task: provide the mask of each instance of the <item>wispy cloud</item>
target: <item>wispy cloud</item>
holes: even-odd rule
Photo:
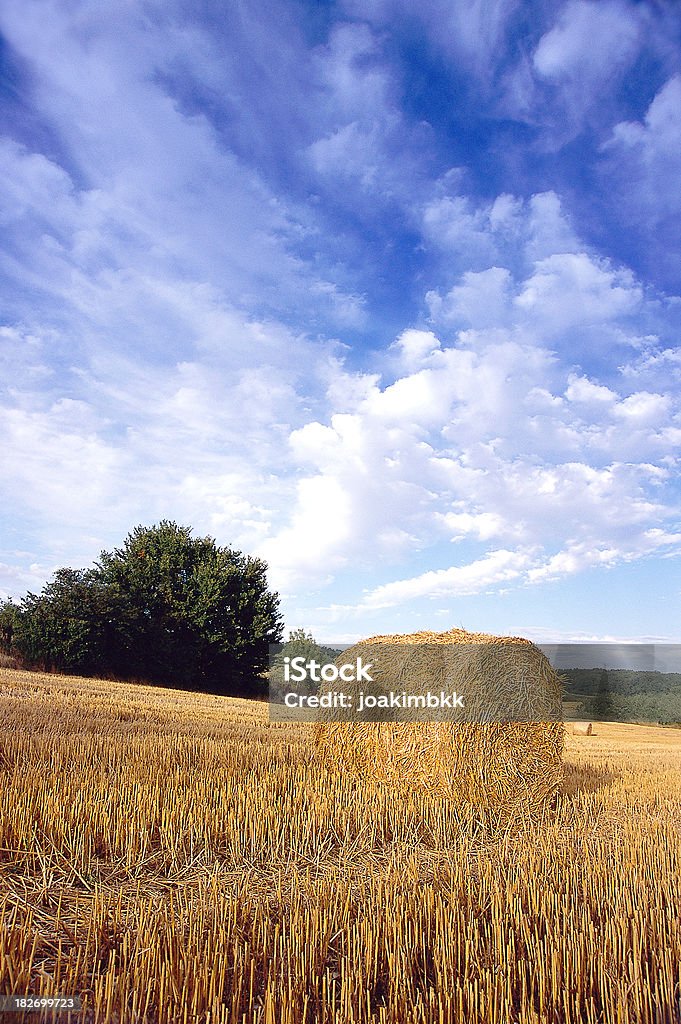
[[[35,587],[59,564],[86,564],[138,523],[170,516],[268,559],[291,623],[353,631],[363,615],[382,629],[426,606],[441,616],[460,599],[497,601],[510,594],[537,628],[535,593],[657,559],[664,570],[679,550],[678,446],[681,439],[677,225],[679,52],[659,5],[613,1],[424,3],[417,12],[396,0],[325,5],[255,4],[191,9],[176,3],[94,9],[85,3],[7,0],[0,15],[10,87],[0,91],[0,225],[0,470],[3,482],[0,594]]]
[[[681,226],[681,198],[675,185],[681,173],[681,74],[671,77],[655,95],[641,121],[622,121],[614,125],[611,136],[603,143],[602,150],[605,160],[601,171],[612,191],[621,222],[626,220],[627,228],[636,232],[647,270],[655,267],[662,281],[678,290],[681,277],[681,259],[674,241]]]

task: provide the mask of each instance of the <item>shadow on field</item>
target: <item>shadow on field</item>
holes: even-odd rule
[[[604,766],[578,764],[569,762],[564,763],[565,774],[560,787],[560,795],[570,796],[580,793],[595,792],[611,784],[620,777],[620,773]]]

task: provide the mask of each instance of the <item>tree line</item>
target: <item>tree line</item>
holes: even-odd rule
[[[612,694],[627,695],[646,693],[681,693],[681,673],[666,673],[656,670],[619,669],[592,668],[588,669],[574,668],[576,669],[561,669],[564,685],[567,692],[580,695],[598,695],[605,691]]]
[[[0,648],[30,668],[141,681],[210,692],[252,694],[263,690],[262,673],[268,668],[269,646],[281,640],[283,626],[278,595],[268,589],[265,561],[219,545],[210,537],[193,537],[191,528],[165,520],[152,527],[139,526],[130,532],[121,547],[101,554],[99,561],[90,569],[60,568],[39,594],[29,593],[18,603],[9,600],[0,605]]]

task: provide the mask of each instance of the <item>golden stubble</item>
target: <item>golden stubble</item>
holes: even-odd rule
[[[678,895],[681,872],[681,731],[595,723],[593,736],[565,735],[565,775],[555,802],[529,820],[457,803],[420,787],[394,786],[334,769],[316,758],[312,725],[271,723],[263,703],[1,669],[0,674],[0,956],[3,993],[82,994],[85,1021],[328,1024],[459,1024],[542,1024],[546,1022],[653,1024],[678,1021],[681,989],[681,918]]]

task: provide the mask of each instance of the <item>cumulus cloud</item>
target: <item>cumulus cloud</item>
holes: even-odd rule
[[[495,247],[489,229],[489,212],[483,208],[476,208],[467,197],[446,195],[429,201],[423,210],[423,232],[426,239],[448,252],[461,257],[464,253],[468,263],[487,265],[494,259]]]
[[[569,401],[579,403],[610,403],[616,400],[617,396],[610,388],[596,384],[585,377],[572,374],[568,377],[568,386],[565,392],[565,396]]]
[[[470,512],[448,512],[441,515],[442,522],[451,533],[451,540],[456,541],[471,536],[480,541],[486,541],[496,536],[503,535],[508,536],[510,532],[508,523],[499,513],[476,511]]]
[[[422,366],[428,357],[440,349],[440,340],[430,331],[409,329],[402,332],[394,343],[394,348],[399,350],[401,362],[404,368],[408,370]]]
[[[433,319],[439,322],[462,324],[482,328],[497,326],[507,321],[510,296],[511,276],[508,268],[492,267],[484,271],[464,273],[460,283],[456,285],[443,297],[436,291],[431,291],[426,294],[426,302]]]
[[[643,294],[628,270],[614,270],[584,253],[551,255],[537,262],[535,272],[525,282],[514,302],[530,319],[536,319],[547,334],[577,326],[605,322],[636,311]]]
[[[564,210],[560,197],[553,190],[533,195],[528,202],[527,231],[526,246],[528,257],[533,260],[539,260],[553,256],[579,252],[581,247],[579,240]]]
[[[650,552],[646,535],[660,520],[674,515],[673,477],[664,461],[668,449],[663,430],[680,412],[671,395],[634,391],[626,394],[554,364],[548,352],[499,338],[475,348],[422,345],[420,369],[414,345],[410,372],[384,387],[374,382],[352,414],[332,415],[328,423],[309,423],[290,436],[295,458],[318,472],[315,478],[325,494],[335,479],[343,494],[343,530],[333,529],[319,542],[306,524],[308,516],[322,521],[327,513],[316,497],[308,509],[299,493],[290,527],[268,540],[267,553],[273,565],[284,564],[291,570],[291,552],[305,547],[304,565],[308,567],[317,556],[320,565],[365,564],[369,558],[422,550],[447,540],[469,553],[473,545],[499,541],[516,559],[503,562],[504,571],[498,578],[485,572],[498,564],[485,556],[468,561],[451,554],[452,566],[419,574],[412,579],[375,588],[378,597],[364,600],[362,607],[385,607],[413,597],[475,592],[516,579],[526,583],[573,573],[589,565],[612,565]],[[553,390],[543,386],[553,376]]]
[[[553,190],[532,194],[527,200],[503,192],[491,202],[474,204],[468,197],[446,194],[430,198],[422,208],[422,228],[424,237],[445,254],[450,268],[464,265],[472,285],[477,281],[484,287],[486,282],[495,282],[497,289],[505,287],[504,274],[510,271],[517,275],[527,271],[540,260],[568,254],[578,255],[584,248],[574,230],[559,196]],[[440,181],[437,191],[446,193],[451,186]],[[433,291],[427,301],[431,301],[437,295]]]
[[[583,249],[555,193],[541,193],[524,202],[505,195],[475,211],[492,266],[456,275],[458,250],[449,251],[455,283],[448,289],[429,289],[424,298],[433,324],[441,329],[472,329],[478,336],[485,331],[503,330],[519,332],[524,339],[564,351],[577,361],[589,358],[589,353],[638,347],[637,337],[628,341],[630,320],[642,309],[643,289],[631,271]],[[632,354],[623,352],[623,360]]]
[[[521,241],[526,256],[513,266],[465,272],[445,294],[432,290],[425,296],[434,323],[444,330],[458,329],[454,341],[444,345],[440,331],[408,330],[392,346],[399,356],[396,380],[365,379],[350,412],[304,426],[290,437],[295,456],[329,480],[342,481],[351,528],[338,543],[337,560],[344,551],[351,564],[365,564],[370,552],[393,555],[436,548],[452,565],[371,589],[359,605],[368,612],[421,598],[474,593],[556,579],[593,566],[611,566],[644,556],[651,551],[649,532],[659,520],[674,516],[673,480],[668,463],[670,431],[678,430],[680,411],[673,393],[636,388],[635,358],[606,382],[574,368],[576,330],[611,338],[642,308],[645,294],[631,272],[583,251],[554,194],[541,194],[524,203],[504,195],[474,214],[493,256],[501,252],[500,233]],[[295,547],[290,529],[268,541],[268,555],[276,566]],[[476,548],[494,542],[493,554],[470,558]],[[443,555],[443,542],[455,545],[460,554]],[[292,521],[304,524],[305,512],[298,506]]]
[[[677,190],[673,187],[681,160],[679,153],[681,141],[681,75],[676,75],[669,80],[653,99],[646,113],[643,123],[624,121],[615,125],[611,138],[604,148],[618,151],[620,158],[628,158],[629,167],[636,168],[635,184],[640,188],[647,186],[650,190],[650,200],[654,200],[661,215],[671,212],[678,212],[680,202]]]

